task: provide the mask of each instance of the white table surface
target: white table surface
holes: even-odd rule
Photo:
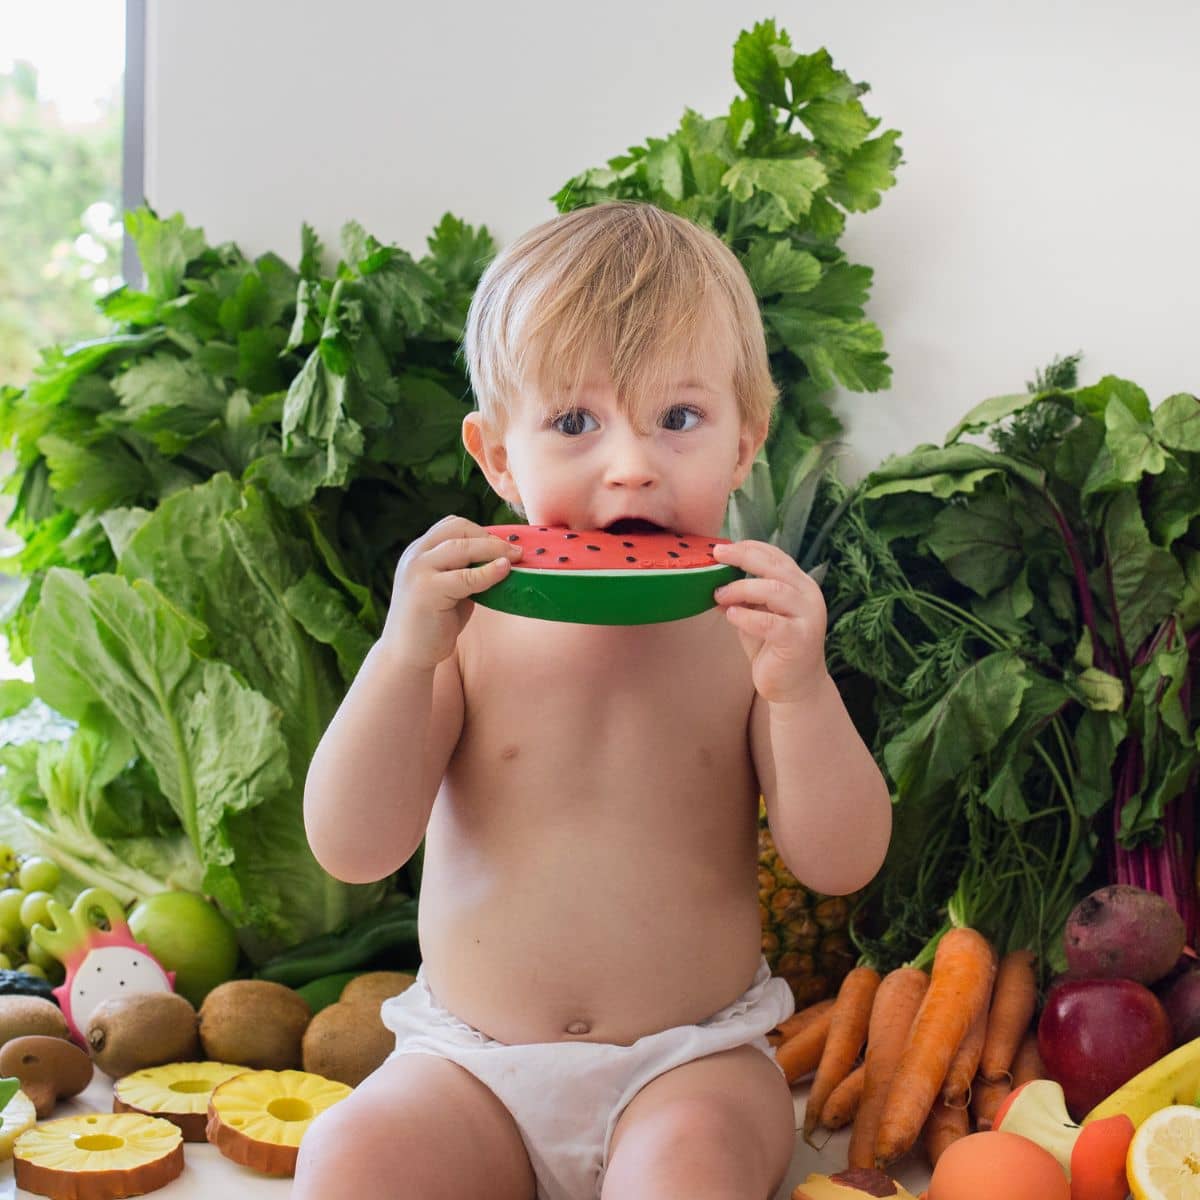
[[[235,1197],[239,1200],[284,1200],[291,1191],[291,1180],[266,1177],[228,1160],[211,1145],[199,1143],[184,1143],[185,1166],[181,1176],[156,1192],[166,1200],[211,1200],[215,1197]],[[845,1168],[850,1130],[846,1129],[831,1135],[819,1130],[814,1139],[823,1146],[819,1152],[806,1144],[797,1133],[796,1148],[787,1178],[774,1200],[789,1200],[792,1189],[812,1172],[832,1173]],[[54,1114],[56,1118],[94,1111],[111,1112],[111,1079],[97,1070],[90,1087],[78,1097],[59,1105]],[[928,1171],[923,1161],[912,1158],[899,1163],[893,1177],[917,1195],[928,1184]],[[15,1187],[11,1160],[0,1164],[0,1200],[25,1200],[35,1194]],[[802,1121],[807,1085],[797,1085],[793,1090],[797,1127]],[[827,1135],[830,1140],[822,1144],[820,1139]]]

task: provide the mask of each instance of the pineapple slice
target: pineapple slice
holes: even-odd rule
[[[78,1115],[44,1122],[20,1134],[14,1146],[15,1179],[17,1187],[58,1200],[114,1200],[157,1190],[178,1176],[184,1167],[183,1144],[180,1130],[168,1121],[135,1113]]]
[[[207,1137],[229,1159],[269,1175],[289,1176],[294,1173],[300,1142],[315,1117],[350,1094],[352,1090],[349,1086],[312,1073],[294,1070],[257,1070],[243,1073],[217,1086],[211,1096],[208,1112]]]
[[[234,1076],[245,1072],[247,1067],[215,1062],[182,1062],[140,1070],[120,1078],[114,1083],[113,1112],[136,1112],[163,1118],[180,1127],[185,1142],[205,1142],[209,1098],[214,1088]]]
[[[12,1157],[14,1142],[19,1135],[36,1123],[36,1115],[33,1103],[23,1091],[17,1090],[0,1112],[0,1161],[6,1160]]]

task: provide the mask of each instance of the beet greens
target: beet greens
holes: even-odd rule
[[[1200,744],[1194,712],[1200,651],[1200,399],[1182,393],[1153,408],[1136,384],[1113,377],[1077,388],[1074,357],[1056,362],[1022,394],[989,399],[966,416],[939,447],[927,445],[884,463],[860,485],[834,538],[830,579],[832,645],[835,663],[871,681],[875,695],[875,745],[896,801],[896,831],[888,866],[873,889],[888,926],[870,949],[898,961],[925,954],[946,924],[973,923],[1004,949],[1029,945],[1049,970],[1061,964],[1061,930],[1070,909],[1087,888],[1103,882],[1132,883],[1160,893],[1181,913],[1194,947],[1200,927],[1196,898],[1196,799]],[[963,439],[983,434],[991,446]]]

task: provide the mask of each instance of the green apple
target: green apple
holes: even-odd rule
[[[145,945],[166,971],[175,971],[175,990],[198,1008],[211,989],[233,977],[238,962],[238,945],[234,928],[218,910],[199,894],[181,891],[168,891],[147,896],[137,904],[128,916],[128,925],[134,938]]]

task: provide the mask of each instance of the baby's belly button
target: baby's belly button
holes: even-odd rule
[[[590,1032],[591,1026],[587,1021],[577,1020],[569,1023],[566,1027],[566,1033],[572,1035],[584,1035]]]

